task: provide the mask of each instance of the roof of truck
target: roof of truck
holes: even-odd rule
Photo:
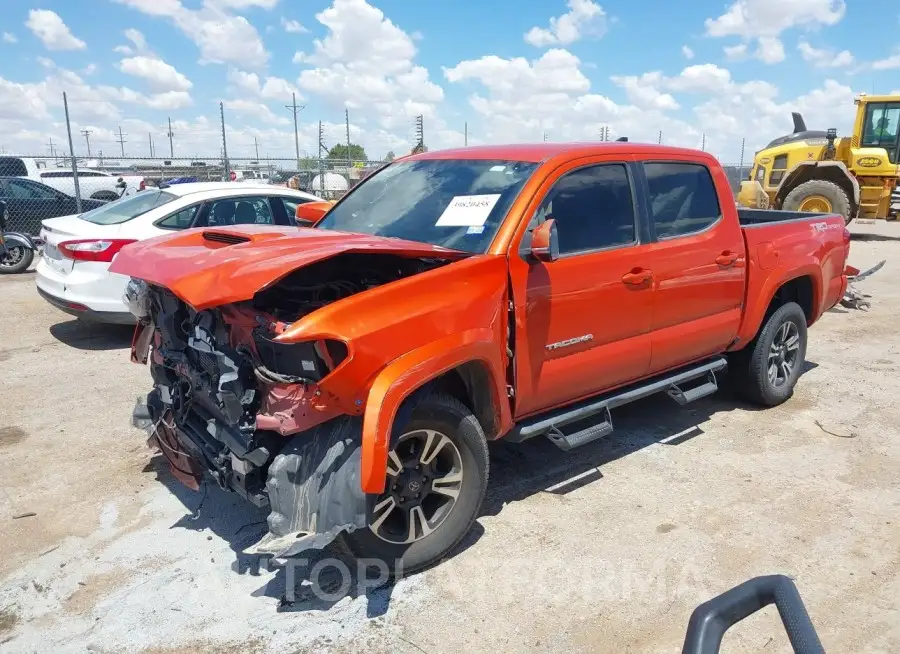
[[[524,144],[492,145],[485,145],[426,152],[403,158],[407,160],[452,159],[477,159],[540,162],[558,155],[566,154],[584,156],[617,152],[634,153],[638,151],[642,153],[657,153],[661,156],[670,156],[677,154],[695,156],[704,154],[697,150],[647,143],[612,141],[614,142],[576,142],[560,143],[544,142]]]

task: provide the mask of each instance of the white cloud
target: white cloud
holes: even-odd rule
[[[876,61],[872,63],[872,68],[875,70],[889,70],[900,69],[900,50],[894,54],[888,57]]]
[[[274,114],[270,108],[264,103],[243,99],[224,100],[225,109],[236,114],[244,116],[252,116],[265,122],[280,125],[287,125],[290,121],[286,118],[282,116]]]
[[[297,87],[286,80],[276,77],[266,77],[262,83],[258,74],[233,69],[228,71],[227,80],[239,94],[248,94],[257,98],[287,102],[291,100],[293,93],[298,93],[298,99],[303,97],[299,95]]]
[[[381,129],[411,134],[414,116],[421,115],[427,117],[440,129],[437,119],[437,104],[443,100],[443,89],[431,81],[427,70],[415,63],[416,49],[412,37],[386,17],[381,10],[362,0],[334,0],[331,6],[316,15],[316,19],[329,30],[323,39],[314,41],[314,53],[307,55],[295,55],[295,59],[314,67],[301,71],[298,80],[299,87],[306,92],[317,95],[333,107],[349,108],[354,116],[372,116]]]
[[[524,36],[526,42],[537,47],[544,47],[554,45],[568,45],[584,37],[599,37],[605,34],[607,26],[607,15],[601,6],[591,0],[568,0],[567,5],[570,11],[558,17],[550,17],[549,28],[532,27]]]
[[[758,40],[758,47],[753,56],[766,64],[773,64],[781,62],[786,58],[784,47],[780,39],[772,36],[761,36]]]
[[[660,90],[659,87],[663,79],[662,73],[652,72],[637,76],[612,76],[611,80],[616,84],[624,89],[630,102],[639,107],[664,111],[678,109],[679,105],[673,96]]]
[[[227,10],[256,6],[267,8],[275,4],[269,0],[208,0],[197,10],[187,8],[178,0],[115,0],[148,15],[171,19],[179,29],[195,42],[200,50],[200,63],[232,63],[252,68],[259,68],[267,63],[269,56],[257,31],[244,17],[232,14]]]
[[[686,59],[691,60],[696,56],[694,52],[688,45],[683,45],[681,49],[682,54]]]
[[[716,18],[706,19],[705,24],[707,35],[715,37],[738,36],[748,39],[763,37],[776,37],[786,30],[794,27],[813,28],[821,26],[833,26],[843,18],[846,8],[845,0],[735,0],[725,13]]]
[[[75,37],[59,15],[50,10],[34,9],[29,12],[29,17],[25,24],[44,45],[47,49],[55,51],[70,50],[82,50],[87,47],[85,42]]]
[[[188,91],[193,85],[190,80],[171,65],[160,59],[142,55],[122,59],[118,68],[124,73],[141,78],[149,82],[152,87],[160,91]]]
[[[291,33],[305,33],[310,31],[302,25],[299,21],[295,20],[289,20],[283,17],[281,19],[281,25],[286,32]]]
[[[3,42],[13,44],[17,43],[18,41],[17,37],[13,34],[9,32],[3,32],[2,37]]]
[[[805,41],[800,41],[798,45],[798,49],[805,60],[811,62],[814,66],[824,68],[843,67],[848,66],[854,63],[854,57],[847,49],[836,53],[831,50],[815,48]]]
[[[725,46],[723,50],[727,60],[732,61],[740,61],[747,58],[748,54],[748,48],[747,44],[739,44],[732,46]]]

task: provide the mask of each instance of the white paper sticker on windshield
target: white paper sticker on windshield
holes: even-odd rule
[[[503,165],[494,165],[496,166],[492,166],[489,170],[492,172],[503,172],[507,166]]]
[[[499,194],[486,194],[484,195],[471,195],[454,197],[436,222],[435,226],[462,227],[483,226],[501,195]]]

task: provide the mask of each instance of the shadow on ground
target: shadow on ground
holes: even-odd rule
[[[345,597],[367,597],[367,617],[382,616],[389,607],[395,584],[386,582],[386,572],[360,566],[340,538],[321,551],[307,551],[287,565],[277,565],[266,557],[245,554],[244,550],[267,533],[267,510],[256,507],[238,495],[207,482],[198,492],[188,489],[173,477],[164,458],[158,455],[148,465],[191,513],[175,522],[171,527],[201,531],[208,530],[228,543],[236,556],[230,567],[236,574],[268,577],[267,581],[252,595],[279,599],[279,611],[299,612],[328,610]],[[572,452],[563,452],[545,438],[538,437],[519,444],[501,442],[491,443],[491,475],[487,494],[480,516],[499,514],[507,504],[522,500],[542,491],[561,495],[603,479],[602,466],[647,447],[659,444],[674,447],[705,434],[699,426],[715,414],[736,410],[760,410],[736,399],[728,384],[727,376],[723,376],[718,394],[683,407],[662,394],[616,409],[612,415],[616,430],[611,436],[583,446]],[[482,525],[477,522],[448,559],[475,545],[484,533]],[[818,366],[812,362],[805,362],[804,374]]]
[[[896,236],[877,233],[851,233],[851,241],[872,242],[900,241],[900,236]]]
[[[49,329],[52,336],[64,344],[77,349],[94,351],[130,348],[134,331],[134,326],[112,324],[94,323],[75,319],[52,325]]]

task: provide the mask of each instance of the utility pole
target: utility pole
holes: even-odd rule
[[[465,122],[464,127],[464,145],[467,146],[468,142],[468,135],[467,122]]]
[[[224,171],[226,181],[230,180],[230,165],[228,160],[226,140],[224,114],[224,104],[220,101],[220,112],[221,122],[223,155]]]
[[[49,140],[49,144],[50,154],[51,158],[55,158],[55,154],[54,145],[51,137],[50,136]]]
[[[547,142],[548,138],[547,136],[547,132],[545,130],[543,133],[543,141],[546,142]]]
[[[154,158],[154,148],[153,144],[152,133],[148,132],[149,150],[150,154],[150,158]]]
[[[292,95],[292,105],[287,105],[284,107],[292,112],[293,116],[295,139],[295,149],[298,171],[300,167],[300,159],[299,140],[297,116],[299,111],[305,108],[305,105],[297,105],[296,100],[296,94],[295,91]],[[320,142],[321,140],[321,126],[320,128]]]
[[[420,152],[425,152],[424,137],[424,115],[420,115],[416,117],[416,133],[417,141],[416,150]]]
[[[702,135],[702,139],[701,150],[705,152],[705,131]]]
[[[739,182],[743,180],[743,166],[745,151],[745,140],[746,139],[742,138],[741,151],[739,169]]]
[[[168,130],[167,135],[169,139],[170,147],[170,158],[174,158],[174,152],[173,141],[174,133],[172,129],[171,119],[169,116],[168,121]]]
[[[659,131],[658,140],[658,144],[661,144],[662,142],[662,130]]]
[[[349,123],[349,113],[347,108],[345,108],[345,115],[346,137],[347,148],[348,162],[349,167],[352,168],[353,162],[351,152],[350,128]],[[350,172],[348,169],[348,177]]]
[[[325,175],[324,166],[324,159],[323,152],[327,155],[327,148],[324,142],[324,133],[322,121],[320,120],[318,124],[318,153],[319,167],[320,193],[324,194],[324,179]]]
[[[90,137],[92,130],[85,129],[80,131],[84,136],[86,141],[88,158],[91,158]]]
[[[73,174],[73,178],[75,189],[76,206],[78,214],[83,213],[82,206],[79,179],[77,173],[77,166],[74,154],[74,150],[71,129],[66,92],[63,92],[64,107],[69,145],[69,149],[72,154],[71,161],[71,166]]]
[[[119,135],[118,143],[120,143],[121,151],[121,156],[123,157],[125,156],[124,145],[127,141],[124,140],[124,135],[122,131],[121,124],[118,129]]]
[[[254,136],[254,142],[255,146],[256,158],[257,164],[259,161],[258,140],[256,136]]]

